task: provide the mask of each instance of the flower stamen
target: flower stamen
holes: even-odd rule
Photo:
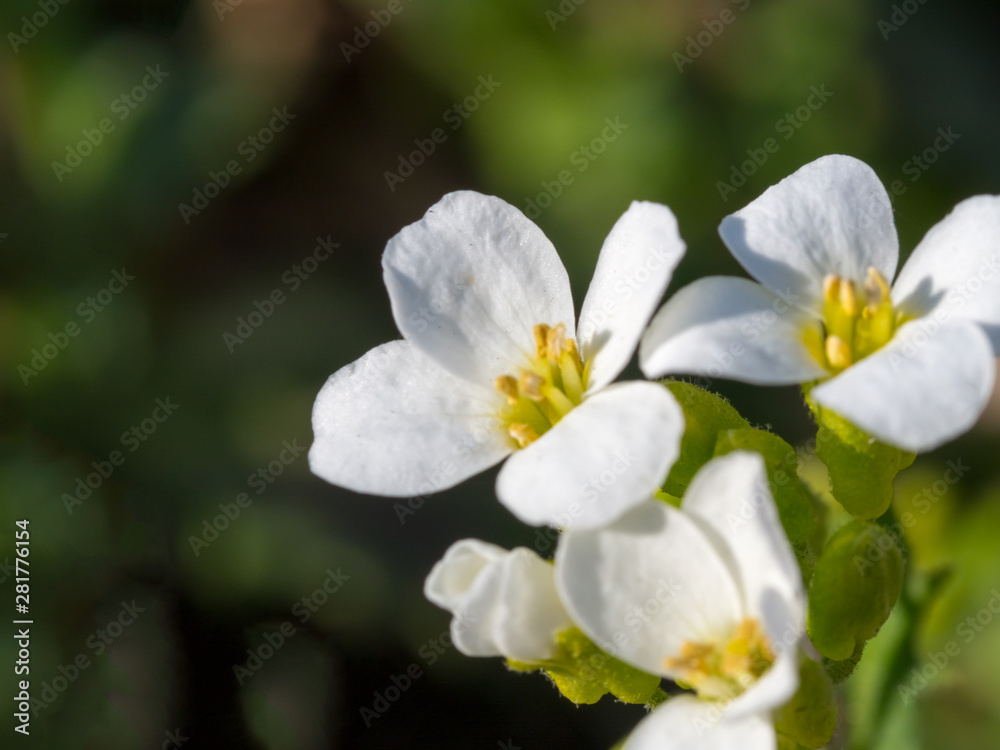
[[[855,363],[882,347],[891,339],[899,320],[892,307],[890,286],[884,276],[875,267],[868,267],[865,280],[859,285],[855,280],[830,274],[823,279],[823,330],[820,346],[816,346],[811,330],[806,332],[806,345],[825,367],[835,374]]]

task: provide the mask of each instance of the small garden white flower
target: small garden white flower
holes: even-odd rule
[[[834,155],[817,159],[771,188],[745,208],[722,220],[720,235],[738,261],[760,284],[741,278],[707,277],[680,290],[654,317],[640,347],[640,365],[648,378],[678,372],[729,378],[765,385],[784,385],[823,381],[811,391],[811,398],[883,441],[912,453],[933,448],[969,429],[985,407],[995,378],[994,354],[1000,350],[1000,196],[977,196],[964,201],[928,232],[890,287],[898,262],[898,242],[888,195],[871,168],[853,157]]]
[[[532,551],[523,547],[508,551],[492,544],[473,539],[466,539],[454,543],[432,570],[425,582],[425,595],[430,601],[453,614],[450,630],[452,640],[459,651],[468,656],[501,656],[519,661],[536,662],[552,658],[557,652],[556,634],[573,626],[559,599],[554,581],[554,568]]]
[[[499,199],[469,191],[449,194],[389,242],[383,257],[384,276],[395,320],[405,340],[382,345],[331,376],[317,397],[313,413],[315,441],[308,454],[312,471],[329,482],[362,492],[393,496],[424,494],[450,487],[511,455],[497,479],[497,497],[526,523],[590,527],[606,523],[656,492],[677,456],[685,418],[668,390],[647,382],[609,384],[627,364],[684,250],[673,214],[663,205],[635,202],[617,222],[603,246],[591,286],[583,304],[577,338],[568,276],[551,242],[520,211]]]
[[[805,632],[805,597],[799,568],[780,523],[760,455],[738,451],[708,462],[691,481],[679,510],[661,501],[648,501],[602,529],[566,532],[556,554],[556,585],[572,620],[599,646],[617,658],[647,672],[671,678],[694,692],[671,698],[653,710],[637,727],[625,745],[626,750],[664,750],[698,748],[753,750],[775,750],[776,732],[770,713],[791,699],[799,685],[798,645]],[[667,576],[673,585],[665,588],[660,582]]]

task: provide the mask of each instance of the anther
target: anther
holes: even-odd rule
[[[564,347],[566,339],[565,334],[566,329],[564,324],[560,323],[548,330],[546,339],[547,359],[552,364],[557,364],[560,355]]]
[[[824,299],[828,302],[833,302],[838,298],[839,292],[840,280],[835,274],[828,274],[823,281],[823,291]]]
[[[509,435],[518,442],[519,446],[523,448],[538,439],[539,435],[531,426],[525,423],[514,423],[509,426],[508,431]]]
[[[534,337],[536,348],[536,357],[541,359],[546,357],[548,334],[550,329],[548,325],[544,324],[536,324],[533,328]]]
[[[831,335],[827,337],[825,344],[825,354],[831,366],[837,369],[842,369],[848,367],[851,363],[851,354],[850,349],[844,340],[836,335]]]
[[[518,385],[520,392],[533,401],[539,402],[544,400],[545,398],[541,392],[541,388],[546,381],[540,376],[532,371],[522,371]]]
[[[852,280],[846,279],[842,279],[839,285],[839,301],[842,308],[847,315],[852,316],[856,315],[858,310],[856,290],[855,284]]]
[[[496,390],[503,394],[506,398],[509,404],[513,405],[517,403],[519,395],[517,380],[512,375],[505,375],[496,378],[495,385]]]

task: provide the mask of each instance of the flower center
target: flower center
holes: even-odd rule
[[[679,676],[677,680],[683,686],[693,688],[702,700],[730,700],[743,692],[770,668],[774,661],[774,654],[769,643],[758,622],[752,618],[745,618],[736,626],[730,639],[724,643],[684,642],[679,656],[665,659],[663,668]]]
[[[506,397],[507,403],[500,416],[510,436],[521,449],[536,440],[576,406],[580,404],[588,379],[588,368],[584,367],[574,340],[565,336],[566,330],[563,323],[551,327],[543,323],[533,327],[536,349],[536,353],[526,368],[522,368],[517,376],[507,374],[496,378],[495,387]]]
[[[864,284],[859,288],[852,279],[829,275],[823,281],[823,331],[808,329],[805,342],[812,353],[825,368],[836,374],[878,350],[891,339],[896,328],[903,322],[901,312],[893,310],[888,281],[877,269],[869,266]]]

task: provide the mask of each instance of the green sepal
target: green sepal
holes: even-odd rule
[[[715,394],[683,381],[665,381],[664,385],[676,399],[684,412],[686,426],[681,442],[680,454],[670,471],[663,488],[666,493],[677,497],[681,496],[698,470],[714,456],[719,433],[724,430],[750,428],[749,424],[727,401]]]
[[[800,688],[789,702],[774,712],[775,727],[779,737],[791,742],[791,747],[799,746],[813,750],[824,747],[833,736],[837,721],[837,706],[833,685],[822,666],[811,659],[803,658],[799,666]]]
[[[507,659],[507,664],[512,670],[524,672],[543,670],[551,679],[563,695],[575,704],[594,704],[607,692],[625,703],[646,704],[654,700],[661,681],[659,676],[647,674],[616,659],[599,648],[576,627],[557,634],[558,652],[553,659],[537,662],[521,662]]]
[[[832,411],[817,404],[810,396],[812,386],[803,386],[803,393],[817,423],[817,455],[827,467],[830,477],[832,494],[844,508],[856,518],[867,520],[878,518],[888,510],[893,496],[893,480],[898,473],[913,463],[916,455],[881,442]]]
[[[826,657],[823,658],[823,666],[831,680],[836,685],[841,683],[850,677],[855,670],[864,652],[866,641],[858,641],[851,656],[845,659],[839,660],[833,660]]]
[[[902,589],[903,579],[903,557],[894,536],[886,530],[872,523],[854,520],[842,527],[831,536],[815,565],[809,592],[809,611],[808,632],[813,645],[823,656],[835,661],[847,660],[854,655],[858,645],[874,636],[887,619]]]
[[[672,468],[663,487],[663,494],[680,497],[698,470],[711,459],[738,450],[755,451],[762,456],[781,522],[797,556],[804,580],[810,577],[814,556],[810,543],[814,540],[817,527],[816,504],[814,498],[798,477],[798,460],[794,448],[781,438],[765,430],[753,428],[723,397],[682,381],[669,381],[664,383],[684,410],[686,425],[679,457]]]

